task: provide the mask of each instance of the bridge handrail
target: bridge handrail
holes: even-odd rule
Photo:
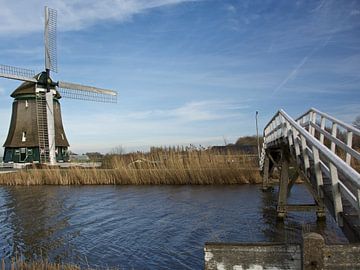
[[[291,153],[295,154],[296,160],[296,164],[305,176],[315,180],[310,184],[314,186],[314,194],[322,199],[325,191],[334,205],[330,208],[334,217],[340,226],[343,226],[343,219],[348,219],[348,215],[356,216],[360,219],[360,174],[351,165],[352,156],[358,160],[360,159],[360,152],[352,147],[353,134],[360,134],[358,129],[313,108],[296,120],[291,117],[282,109],[275,114],[266,126],[264,130],[264,144],[262,154],[260,161],[260,169],[264,174],[263,186],[268,182],[269,173],[277,161],[274,161],[272,154],[280,152],[283,155],[282,147],[288,146]],[[337,138],[338,128],[339,126],[345,129],[346,139]],[[343,206],[343,199],[349,203],[356,211]],[[280,161],[287,166],[289,161],[280,156]],[[331,121],[331,132],[326,125],[326,121]],[[343,152],[337,151],[336,146],[341,148]],[[340,157],[345,152],[345,160]],[[320,122],[316,119],[320,115]],[[330,148],[326,145],[330,142]],[[288,184],[281,179],[282,183]],[[286,177],[286,169],[284,172]]]
[[[284,129],[280,127],[282,127],[284,123],[279,117],[280,116],[284,118],[290,125],[291,127],[295,128],[297,132],[306,139],[306,141],[318,149],[319,152],[323,155],[340,171],[349,179],[351,183],[355,185],[360,190],[360,174],[352,168],[345,162],[314,137],[304,128],[287,114],[284,110],[280,109],[269,122],[266,126],[264,130],[264,136],[266,144],[270,142],[285,136],[287,137],[287,134],[282,134]],[[275,132],[279,130],[281,131],[277,136],[273,136]],[[266,136],[271,135],[271,139]],[[271,129],[271,124],[273,126]],[[278,122],[280,123],[273,123]]]
[[[296,121],[298,121],[302,119],[306,116],[313,112],[330,121],[337,124],[347,130],[353,132],[354,135],[360,136],[360,130],[351,125],[348,124],[338,119],[337,119],[326,113],[322,112],[315,108],[311,108],[305,113],[296,119]]]
[[[311,135],[315,137],[315,132],[319,132],[319,138],[317,138],[323,145],[324,141],[324,138],[328,139],[331,143],[331,151],[337,154],[336,148],[337,146],[346,152],[345,159],[347,164],[351,165],[352,157],[360,161],[360,155],[359,151],[352,147],[353,145],[353,136],[360,136],[360,130],[355,127],[348,124],[344,122],[318,110],[312,107],[310,110],[295,120],[301,125],[307,128]],[[346,137],[342,140],[338,138],[338,127],[340,127],[346,132],[340,131],[344,136]],[[329,121],[331,124],[330,132],[326,127],[326,121]],[[320,121],[317,121],[317,116],[320,116]]]

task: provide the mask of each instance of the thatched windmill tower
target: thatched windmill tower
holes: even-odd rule
[[[24,81],[11,95],[14,99],[10,126],[7,138],[4,144],[5,149],[4,156],[4,162],[12,162],[19,163],[36,162],[54,164],[68,160],[68,155],[67,150],[69,146],[63,127],[59,99],[63,97],[78,99],[113,103],[117,101],[117,94],[115,91],[59,81],[54,83],[50,76],[50,70],[57,73],[56,42],[56,11],[45,7],[45,71],[35,75],[33,71],[8,66],[0,65],[0,77]]]

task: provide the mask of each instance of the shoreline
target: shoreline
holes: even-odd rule
[[[148,153],[137,153],[108,155],[101,160],[96,167],[87,167],[80,164],[72,163],[67,166],[57,166],[53,167],[44,165],[31,165],[15,170],[13,168],[11,173],[0,173],[0,185],[185,185],[236,184],[259,183],[261,182],[257,155],[251,155],[238,152],[229,152],[221,153],[217,151],[200,150],[194,151],[181,151],[168,148]]]

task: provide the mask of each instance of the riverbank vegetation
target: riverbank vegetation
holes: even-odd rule
[[[54,263],[46,261],[47,260],[34,261],[28,262],[30,261],[24,261],[20,259],[15,259],[10,262],[6,262],[3,258],[1,261],[1,270],[11,269],[12,270],[37,270],[41,269],[42,270],[91,270],[94,268],[82,267],[78,266],[74,264],[66,264]],[[102,269],[114,270],[118,268],[116,268],[104,268]],[[101,268],[95,268],[99,270]]]
[[[0,184],[7,185],[99,185],[107,184],[131,185],[186,184],[202,185],[217,184],[232,184],[259,183],[261,178],[258,169],[258,160],[256,154],[247,154],[236,148],[206,148],[190,146],[191,147],[180,147],[152,148],[150,152],[146,153],[139,152],[126,154],[119,154],[115,153],[104,156],[102,160],[102,167],[98,168],[89,168],[73,167],[64,169],[62,168],[36,168],[32,167],[12,173],[0,174]]]

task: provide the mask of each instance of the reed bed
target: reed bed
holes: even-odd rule
[[[30,168],[26,170],[21,170],[15,173],[7,174],[0,174],[0,184],[5,185],[165,185],[180,185],[191,184],[198,185],[259,183],[261,179],[258,170],[257,159],[252,155],[246,155],[239,153],[223,153],[205,150],[189,151],[180,151],[172,149],[164,149],[147,153],[135,153],[123,155],[107,155],[103,161],[103,168],[86,168],[74,167],[66,169],[56,168],[46,168],[40,169]]]
[[[22,260],[17,259],[10,262],[6,263],[4,259],[2,259],[1,262],[1,270],[11,269],[12,270],[40,270],[38,269],[45,270],[81,270],[81,269],[85,270],[86,268],[82,268],[78,266],[70,264],[63,264],[53,263],[46,261],[42,261],[26,262]],[[87,269],[88,270],[91,268],[87,268]]]
[[[81,267],[77,265],[73,264],[54,263],[46,260],[32,261],[25,261],[18,258],[14,259],[9,262],[5,262],[4,258],[1,261],[1,265],[0,269],[3,270],[11,269],[12,270],[40,270],[38,269],[45,270],[95,270],[95,268],[85,267]],[[106,267],[108,268],[96,268],[96,270],[104,269],[111,270],[116,270],[119,268],[112,268]]]

